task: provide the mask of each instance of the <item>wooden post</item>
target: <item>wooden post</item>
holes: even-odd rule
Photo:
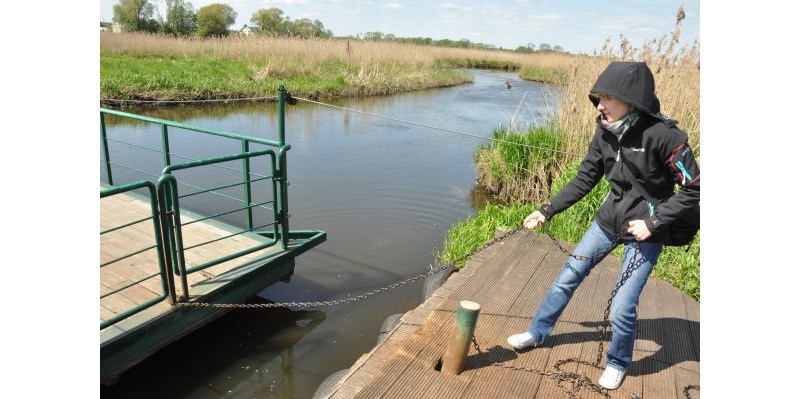
[[[456,312],[455,324],[456,328],[454,334],[449,343],[442,359],[442,371],[454,375],[458,375],[463,371],[467,354],[472,341],[475,328],[480,309],[480,304],[470,301],[461,301]]]

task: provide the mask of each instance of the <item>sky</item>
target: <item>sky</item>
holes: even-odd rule
[[[668,35],[674,30],[676,14],[682,0],[622,0],[614,2],[591,0],[430,1],[414,0],[375,1],[353,0],[192,0],[195,11],[212,3],[229,4],[237,14],[236,23],[229,28],[239,29],[250,22],[251,15],[259,9],[278,8],[284,11],[284,16],[294,20],[305,18],[319,21],[337,36],[348,36],[377,31],[399,37],[430,37],[435,40],[446,39],[456,40],[467,39],[471,42],[489,44],[508,49],[544,43],[561,46],[566,52],[591,54],[601,48],[609,37],[613,45],[617,45],[622,34],[637,48],[646,41]],[[683,2],[686,18],[683,22],[679,46],[690,45],[696,40],[700,42],[700,0],[687,0]],[[100,0],[100,20],[106,22],[113,21],[113,7],[120,0]],[[164,0],[150,0],[164,10]]]

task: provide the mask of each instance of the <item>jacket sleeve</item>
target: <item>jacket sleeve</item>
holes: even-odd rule
[[[679,191],[665,202],[658,206],[655,214],[645,221],[648,228],[652,233],[662,229],[662,225],[667,225],[679,219],[681,215],[700,202],[700,170],[684,133],[680,139],[669,142],[666,148],[664,162],[666,167],[671,171],[673,182],[679,186]]]
[[[577,175],[552,198],[549,202],[542,205],[539,210],[548,220],[557,214],[565,210],[588,194],[598,183],[604,175],[604,167],[600,140],[601,132],[597,131],[594,136],[588,151],[579,168]]]

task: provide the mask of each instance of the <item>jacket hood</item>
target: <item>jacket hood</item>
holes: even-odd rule
[[[611,62],[607,68],[601,73],[590,92],[589,97],[594,106],[598,106],[599,98],[594,94],[603,94],[612,96],[631,105],[635,108],[654,117],[661,119],[660,112],[660,103],[655,94],[655,84],[652,72],[644,62]]]

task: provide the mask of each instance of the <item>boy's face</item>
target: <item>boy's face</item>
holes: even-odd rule
[[[617,121],[630,111],[631,107],[630,105],[611,96],[603,94],[598,94],[599,100],[597,108],[604,116],[609,123],[612,123]]]

